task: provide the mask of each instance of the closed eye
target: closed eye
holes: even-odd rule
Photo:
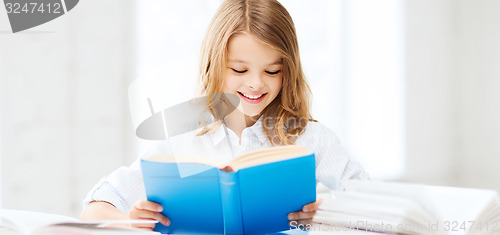
[[[276,70],[278,71],[265,71],[267,74],[274,75],[279,73],[280,72],[282,71],[280,70]]]
[[[233,68],[230,68],[235,72],[241,74],[246,72],[249,70],[237,70]]]

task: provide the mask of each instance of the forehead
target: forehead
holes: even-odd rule
[[[253,36],[247,33],[239,33],[231,37],[228,44],[228,58],[229,62],[235,62],[259,65],[260,64],[266,65],[275,64],[281,64],[281,53],[277,50]]]

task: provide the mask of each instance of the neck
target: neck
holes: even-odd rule
[[[247,116],[237,109],[231,113],[227,116],[226,115],[225,122],[226,126],[230,129],[239,137],[240,143],[241,145],[241,136],[244,129],[253,125],[256,123],[260,116],[261,115],[251,116]]]

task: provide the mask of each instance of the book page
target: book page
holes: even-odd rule
[[[237,157],[227,164],[217,159],[196,155],[154,155],[145,160],[151,161],[171,163],[185,163],[202,164],[219,168],[220,169],[226,169],[226,171],[236,171],[240,169],[263,164],[305,156],[312,154],[309,150],[304,147],[296,145],[289,145],[285,146],[280,146],[255,150],[244,154]],[[191,173],[186,175],[192,175]]]
[[[454,234],[461,234],[484,233],[492,232],[493,227],[500,230],[500,222],[490,221],[483,221],[477,220],[485,217],[488,219],[488,214],[491,214],[496,201],[498,200],[498,194],[493,190],[476,189],[441,186],[434,186],[387,182],[351,181],[345,181],[346,190],[365,193],[383,195],[388,195],[410,199],[418,204],[438,222],[437,228],[441,233]]]
[[[48,233],[41,233],[44,234],[54,234],[53,231],[74,231],[70,233],[57,233],[60,234],[75,234],[74,232],[78,230],[92,229],[94,232],[99,231],[99,234],[103,234],[106,232],[130,232],[143,232],[146,230],[142,230],[124,227],[120,228],[104,227],[113,224],[133,224],[156,223],[159,221],[153,220],[112,220],[88,221],[81,221],[75,218],[61,215],[38,212],[30,211],[0,209],[0,233],[3,234],[9,232],[8,234],[18,234],[13,231],[26,235],[34,233],[38,234],[39,230],[43,230]],[[52,226],[56,226],[61,228],[52,228]]]
[[[411,200],[418,204],[423,210],[433,218],[440,218],[440,214],[435,210],[436,206],[433,201],[429,199],[428,195],[426,193],[426,185],[420,184],[412,184],[389,182],[373,181],[369,181],[350,180],[342,182],[344,185],[347,191],[352,191],[368,193],[382,195],[387,195],[404,198]]]
[[[38,212],[13,210],[2,209],[0,212],[0,217],[2,220],[2,225],[11,228],[24,234],[29,234],[39,228],[53,224],[60,223],[75,223],[80,221],[75,218],[59,215],[42,213]]]
[[[332,191],[332,198],[326,198],[319,207],[319,212],[314,216],[314,221],[319,222],[325,222],[329,221],[332,224],[341,224],[364,228],[373,228],[381,232],[392,232],[421,233],[430,234],[428,225],[432,223],[433,218],[423,211],[420,206],[410,199],[388,195],[383,195],[366,193],[343,191]],[[353,221],[348,221],[351,219],[356,219]],[[320,215],[324,216],[321,219]]]
[[[234,159],[227,165],[232,167],[231,168],[235,170],[268,163],[281,161],[283,160],[295,158],[309,155],[313,154],[307,148],[297,145],[287,145],[285,146],[280,146],[262,149],[257,150],[249,152],[238,157]]]
[[[452,187],[438,186],[427,186],[427,193],[435,205],[439,205],[435,208],[439,214],[442,221],[443,230],[451,233],[452,234],[466,234],[486,232],[492,232],[492,228],[500,229],[499,225],[495,225],[493,221],[482,221],[478,220],[480,215],[490,208],[487,207],[493,205],[498,196],[495,190],[490,190]]]

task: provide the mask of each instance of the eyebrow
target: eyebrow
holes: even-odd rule
[[[276,61],[265,66],[277,65],[281,65],[282,63],[282,59],[280,59]],[[236,59],[234,60],[229,60],[229,62],[238,63],[249,63],[243,60],[240,60]]]

